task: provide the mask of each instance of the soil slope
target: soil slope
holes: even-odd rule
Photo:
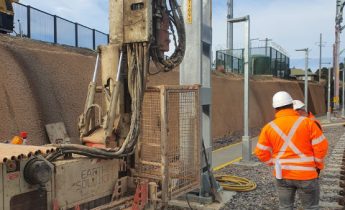
[[[76,143],[78,136],[77,123],[78,117],[83,110],[88,84],[92,76],[96,54],[89,50],[53,45],[41,42],[0,35],[0,141],[9,140],[15,135],[24,130],[29,133],[29,138],[33,144],[39,145],[48,142],[44,127],[46,123],[65,122],[68,134],[72,137],[72,141]],[[242,131],[243,124],[242,112],[243,108],[243,78],[233,75],[227,75],[220,73],[213,73],[212,78],[212,119],[212,136],[216,139]],[[256,77],[251,79],[250,96],[250,127],[255,130],[273,118],[273,111],[271,107],[271,98],[276,91],[285,90],[291,93],[294,98],[303,100],[303,84],[293,81],[280,80],[269,77]],[[324,93],[324,88],[316,84],[311,84],[309,91],[310,110],[318,115],[326,112]],[[167,73],[162,73],[149,77],[149,85],[167,84],[172,85],[179,83],[179,74],[177,70]]]

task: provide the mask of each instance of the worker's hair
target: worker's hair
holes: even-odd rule
[[[286,109],[293,109],[293,104],[291,104],[284,106],[275,108],[276,111],[278,111]]]

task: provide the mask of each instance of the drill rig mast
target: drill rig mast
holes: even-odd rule
[[[136,0],[122,1],[118,1],[110,0],[110,45],[99,47],[99,54],[101,59],[102,69],[102,87],[96,88],[96,77],[98,66],[98,57],[93,79],[89,86],[89,91],[84,110],[79,122],[80,134],[81,139],[84,144],[93,145],[105,144],[107,148],[115,148],[113,155],[118,156],[127,155],[133,152],[139,135],[140,123],[141,106],[146,85],[147,74],[155,74],[161,71],[170,71],[179,65],[182,61],[185,50],[185,35],[184,22],[181,9],[176,0],[150,0],[140,1]],[[105,105],[106,112],[98,111],[96,115],[94,114],[97,110],[101,110],[101,105],[96,105],[94,100],[97,89],[104,93],[103,101]],[[174,53],[169,57],[163,54],[169,51],[169,33],[173,34],[175,49]],[[149,68],[150,62],[150,57],[155,64],[158,71],[152,73]],[[100,120],[96,120],[95,116],[104,116]]]

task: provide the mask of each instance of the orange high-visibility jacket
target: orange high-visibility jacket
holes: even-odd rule
[[[310,111],[308,114],[308,118],[314,121],[321,130],[322,130],[322,128],[321,124]]]
[[[263,162],[274,167],[273,173],[278,179],[307,180],[317,178],[316,168],[321,169],[325,168],[323,162],[328,150],[328,141],[318,126],[309,118],[299,116],[298,113],[291,109],[285,109],[276,113],[276,119],[266,125],[261,132],[255,151],[256,156]]]

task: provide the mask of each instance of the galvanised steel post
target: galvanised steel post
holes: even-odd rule
[[[249,132],[249,77],[251,64],[250,45],[250,18],[248,15],[245,24],[245,45],[244,60],[245,64],[244,69],[244,135],[242,138],[243,144],[242,148],[243,158],[244,161],[249,161],[251,158],[251,154],[252,152],[250,139]]]
[[[328,68],[328,90],[327,105],[327,119],[330,123],[331,119],[331,103],[330,105],[331,95],[330,97],[331,93],[331,68]]]
[[[305,53],[305,76],[304,81],[305,79],[304,84],[304,98],[305,108],[308,113],[308,65],[309,53],[309,49],[307,48],[303,49],[299,49],[295,51],[304,51]]]
[[[345,117],[345,105],[344,100],[345,102],[345,95],[344,97],[345,92],[344,87],[345,89],[345,66],[343,67],[342,76],[342,117]],[[344,66],[345,64],[345,57],[344,59]]]
[[[212,30],[212,0],[183,0],[181,4],[185,19],[186,41],[186,51],[184,59],[180,66],[180,85],[189,85],[200,84],[201,86],[200,92],[201,116],[200,122],[201,124],[200,138],[201,148],[204,152],[202,151],[200,173],[201,173],[200,192],[200,196],[203,197],[212,194],[209,184],[210,178],[204,178],[209,176],[207,170],[205,170],[207,166],[212,164],[212,139],[211,126],[212,112],[211,114],[212,107],[211,70]],[[205,153],[206,155],[208,163],[206,162]],[[204,144],[205,148],[201,145]]]
[[[245,22],[244,31],[244,37],[245,35],[244,43],[245,47],[244,48],[244,108],[243,106],[244,114],[244,134],[242,138],[242,159],[245,161],[250,161],[251,159],[251,155],[252,151],[250,138],[249,133],[249,77],[251,65],[250,44],[250,17],[249,15],[244,17],[239,18],[229,19],[228,22],[234,23],[241,22]]]
[[[233,49],[233,23],[229,22],[227,24],[227,48],[228,50]],[[233,0],[228,0],[227,2],[228,10],[227,19],[232,19],[233,17]]]
[[[27,6],[27,37],[30,38],[31,38],[31,7],[29,6]]]
[[[334,110],[339,110],[339,59],[340,49],[339,51],[340,45],[340,34],[341,32],[340,25],[337,24],[336,26],[336,30],[335,34],[336,40],[335,44],[334,57],[333,71],[334,77],[334,100],[333,98],[334,106]]]
[[[320,50],[319,65],[319,83],[321,83],[321,78],[322,74],[321,76],[322,62],[322,32],[320,35]]]
[[[53,24],[54,30],[54,43],[57,44],[57,16],[55,15],[53,15],[53,19],[54,25]]]
[[[335,34],[335,42],[333,54],[334,56],[333,70],[334,72],[334,100],[333,98],[334,104],[334,109],[337,110],[339,109],[339,62],[339,58],[340,52],[339,54],[340,46],[340,34],[344,28],[345,27],[340,25],[343,21],[343,9],[345,5],[345,0],[337,0],[336,5]]]
[[[327,121],[330,122],[331,120],[331,105],[330,100],[331,102],[331,95],[330,97],[331,93],[331,68],[329,68],[328,71],[328,89],[327,104]],[[335,49],[335,45],[333,45],[333,52]],[[334,59],[333,57],[333,61],[334,63]]]
[[[304,92],[305,90],[304,96],[305,94],[305,108],[308,113],[308,65],[309,53],[309,49],[307,48],[305,52],[305,87]]]

